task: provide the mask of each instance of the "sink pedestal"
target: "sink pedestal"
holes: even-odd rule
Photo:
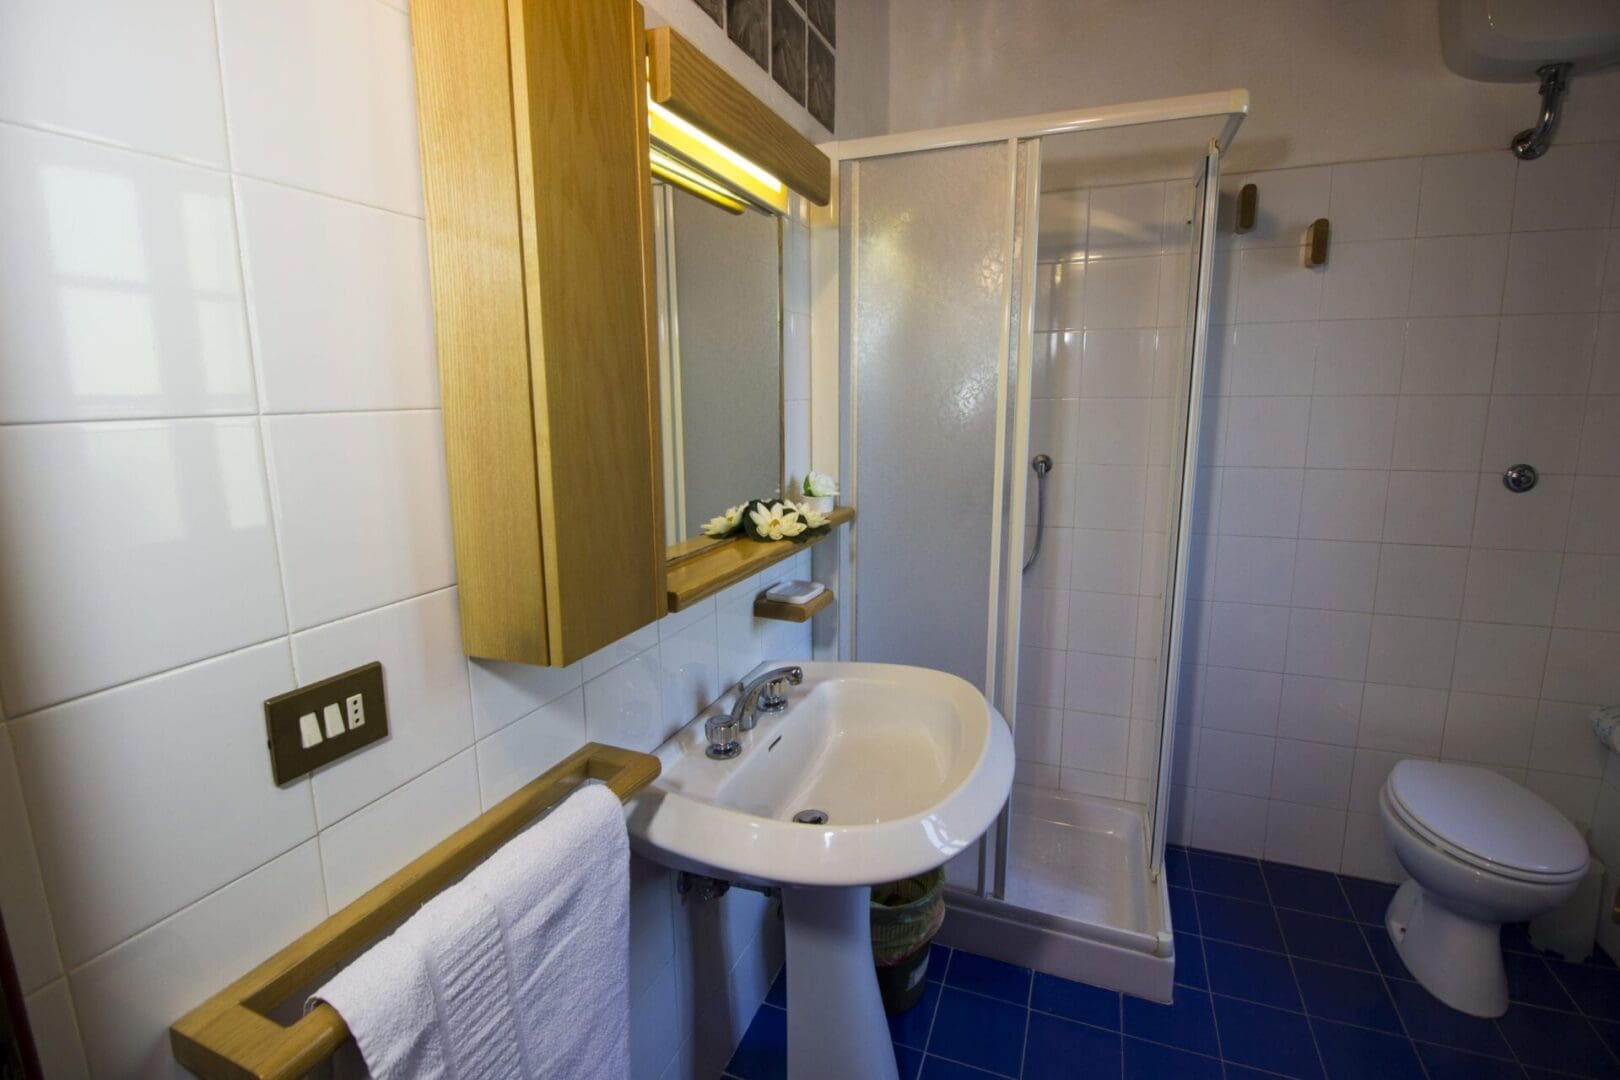
[[[898,1080],[898,1069],[872,959],[870,928],[870,889],[866,887],[801,888],[784,886],[781,891],[784,914],[788,984],[788,1080],[828,1080],[832,1078],[859,1078],[863,1080]]]

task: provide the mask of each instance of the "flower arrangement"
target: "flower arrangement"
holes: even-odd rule
[[[830,513],[836,504],[836,499],[839,493],[836,481],[826,474],[810,470],[806,475],[802,484],[805,501],[799,505],[810,505],[823,514]]]
[[[766,542],[784,540],[801,543],[823,534],[831,527],[825,513],[805,503],[796,503],[790,500],[765,500],[755,499],[732,507],[702,525],[703,534],[713,539],[729,538],[740,533],[754,540]]]

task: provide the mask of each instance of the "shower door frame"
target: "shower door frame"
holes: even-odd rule
[[[1040,140],[1044,136],[1200,119],[1224,119],[1222,130],[1210,143],[1203,169],[1207,243],[1203,243],[1193,311],[1208,310],[1219,158],[1231,144],[1249,111],[1249,93],[1242,88],[1226,91],[1029,116],[821,144],[832,163],[835,191],[827,209],[812,212],[812,289],[822,299],[812,304],[812,372],[837,371],[837,414],[815,404],[824,395],[812,394],[812,465],[821,471],[836,471],[844,491],[853,493],[857,398],[853,362],[843,334],[839,276],[847,253],[840,250],[838,212],[842,163],[999,141],[1028,148],[1032,169],[1023,192],[1013,186],[1009,216],[1017,212],[1020,197],[1037,190]],[[1166,698],[1161,712],[1160,757],[1148,857],[1149,876],[1158,879],[1166,836],[1170,764],[1173,752],[1174,695],[1179,682],[1179,656],[1185,610],[1183,573],[1177,573],[1169,600],[1173,622],[1166,634]],[[1018,559],[1016,547],[993,544],[989,570],[992,598],[986,685],[1007,694],[1016,688],[1019,590],[1013,587],[998,620],[994,594],[998,581]],[[1019,311],[1009,312],[1009,322],[1018,327],[1018,341],[1007,343],[1001,363],[1016,363],[1015,379],[1027,383],[1033,325],[1031,308],[1034,250],[1029,251],[1029,277],[1020,264]],[[1189,420],[1177,540],[1171,556],[1183,571],[1190,518],[1188,493],[1197,476],[1194,461],[1200,401],[1195,393],[1188,398]],[[816,574],[834,579],[852,601],[859,520],[834,552],[824,552]],[[995,888],[986,890],[986,838],[979,841],[979,895],[999,899],[1004,881],[1011,802],[995,825]],[[1012,418],[1003,409],[998,420],[997,467],[1028,438],[1028,408],[1016,409]],[[854,646],[853,619],[841,615],[834,634],[816,641],[817,657],[851,659]],[[1193,387],[1200,386],[1208,328],[1193,340]],[[1003,498],[1016,499],[1026,482],[1021,469],[1014,469]],[[821,438],[835,420],[837,439]],[[1021,516],[1022,501],[1012,501],[1015,516]],[[994,663],[999,644],[1003,662]],[[1000,424],[1012,420],[1011,433]]]

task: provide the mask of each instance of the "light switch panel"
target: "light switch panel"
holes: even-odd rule
[[[270,699],[264,702],[273,777],[278,785],[286,785],[320,767],[382,739],[388,734],[382,664],[375,662]]]

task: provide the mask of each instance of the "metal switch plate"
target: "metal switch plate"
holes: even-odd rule
[[[322,766],[386,737],[388,729],[382,664],[374,662],[264,701],[273,777],[277,786],[284,786]]]

